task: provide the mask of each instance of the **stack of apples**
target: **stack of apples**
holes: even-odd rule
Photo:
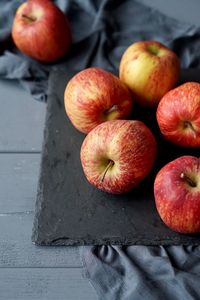
[[[141,107],[154,107],[148,113],[154,112],[161,133],[166,140],[181,147],[200,148],[200,84],[196,82],[190,82],[177,86],[180,75],[180,63],[176,54],[158,41],[139,41],[129,46],[122,56],[119,68],[119,78],[107,71],[96,67],[85,69],[75,75],[68,83],[65,90],[64,99],[65,109],[68,116],[75,128],[87,135],[84,140],[80,150],[80,156],[83,170],[89,182],[96,187],[106,192],[115,194],[124,193],[135,187],[150,173],[157,156],[157,143],[153,133],[141,120],[129,120],[130,113],[134,108],[135,103]],[[200,232],[200,159],[192,156],[182,156],[170,162],[159,171],[154,182],[154,193],[157,210],[161,218],[166,225],[177,232],[186,233]],[[13,24],[12,35],[17,47],[25,54],[33,58],[46,63],[55,61],[65,55],[69,50],[71,42],[71,35],[68,21],[65,15],[49,0],[28,0],[18,8]]]

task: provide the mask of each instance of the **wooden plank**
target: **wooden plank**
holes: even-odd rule
[[[34,211],[35,203],[40,162],[40,154],[34,154],[31,153],[27,154],[0,154],[0,214],[7,213],[21,212],[25,212]]]
[[[82,265],[80,260],[79,251],[79,247],[41,247],[33,245],[31,241],[32,226],[33,220],[33,213],[20,213],[18,214],[12,214],[4,215],[6,214],[0,216],[0,268],[5,267],[73,267],[81,267]],[[1,288],[0,290],[0,296],[1,294]]]
[[[0,225],[0,266],[43,266],[70,266],[81,267],[78,248],[42,248],[32,245],[31,240],[33,217],[33,212],[35,204],[36,190],[38,177],[40,154],[28,154],[0,154]]]
[[[96,295],[89,284],[87,280],[82,278],[81,271],[82,271],[78,247],[40,247],[34,246],[31,242],[31,237],[33,218],[33,213],[39,169],[40,154],[30,154],[25,152],[40,152],[42,143],[45,112],[46,107],[44,103],[37,102],[27,93],[15,83],[1,80],[0,85],[1,94],[0,97],[0,105],[4,108],[0,110],[0,125],[3,130],[0,131],[0,153],[9,152],[14,154],[1,154],[0,159],[0,270],[0,298],[3,299],[66,299],[70,300],[77,299],[96,299]],[[17,154],[14,152],[24,152]]]
[[[41,300],[56,300],[54,299],[63,300],[93,300],[97,299],[96,293],[91,287],[87,279],[82,277],[81,273],[81,269],[71,269],[59,268],[45,269],[41,268],[29,269],[9,269],[0,269],[0,295],[1,299],[6,300],[28,300],[36,299]]]
[[[0,108],[0,151],[41,151],[41,147],[42,143],[44,122],[45,116],[46,104],[40,102],[36,100],[16,83],[17,82],[12,81],[0,80]]]

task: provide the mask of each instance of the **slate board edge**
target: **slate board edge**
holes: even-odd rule
[[[33,244],[40,245],[42,244],[42,241],[40,241],[39,234],[39,218],[42,211],[42,201],[40,200],[42,196],[43,190],[42,182],[43,172],[43,166],[44,160],[47,154],[46,145],[48,138],[48,125],[47,127],[51,114],[51,107],[52,103],[51,102],[47,100],[47,104],[45,118],[43,134],[42,150],[41,154],[40,167],[38,182],[37,189],[37,193],[35,207],[35,212],[33,224],[32,235],[31,239],[33,243]],[[49,77],[48,82],[50,82],[52,77],[56,76],[55,75],[56,71],[51,71]],[[47,95],[49,95],[49,91],[50,89],[48,84],[48,88]],[[49,241],[48,245],[50,245],[52,241]]]
[[[84,241],[84,238],[76,239],[75,240],[66,238],[57,238],[59,239],[46,241],[40,240],[34,240],[33,243],[40,246],[81,246],[98,245],[96,246],[105,245],[114,245],[123,246],[121,245],[129,246],[133,245],[152,246],[172,246],[171,240],[169,241],[166,239],[157,239],[159,240],[154,239],[153,241],[149,239],[141,239],[134,240],[133,238],[129,241],[130,240],[126,240],[122,241],[121,238],[119,243],[119,240],[111,239],[106,240],[100,239],[88,240],[87,237]],[[196,241],[192,240],[187,240],[187,236],[184,242],[182,241],[183,237],[181,240],[181,244],[179,240],[179,239],[173,241],[173,245],[176,246],[180,246],[180,244],[186,246],[199,246],[199,239]]]

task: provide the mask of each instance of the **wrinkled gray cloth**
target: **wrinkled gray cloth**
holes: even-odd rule
[[[82,247],[82,259],[85,271],[86,277],[90,280],[98,295],[100,300],[161,300],[200,300],[200,247],[192,246],[127,246],[94,246],[92,247]]]
[[[181,60],[182,67],[200,67],[200,29],[191,24],[186,24],[170,18],[133,0],[60,0],[54,1],[68,16],[70,21],[73,39],[73,43],[70,53],[58,62],[50,65],[37,62],[20,53],[13,44],[10,34],[13,16],[18,5],[24,1],[18,0],[1,0],[0,5],[0,78],[18,79],[23,86],[38,100],[46,101],[48,78],[50,71],[57,68],[61,68],[67,71],[73,70],[77,71],[90,66],[98,66],[116,73],[119,65],[120,58],[126,47],[135,41],[145,39],[154,39],[163,43],[175,51]],[[81,253],[86,275],[94,286],[101,300],[153,300],[158,299],[181,300],[200,299],[200,248],[187,246],[156,246],[152,247],[140,246],[93,246],[91,247],[81,247]]]

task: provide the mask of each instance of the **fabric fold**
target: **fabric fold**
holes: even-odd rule
[[[98,293],[99,299],[106,300],[114,299],[116,300],[151,299],[149,300],[161,299],[186,300],[199,299],[200,291],[199,283],[200,277],[199,251],[200,247],[184,246],[123,246],[93,246],[91,247],[82,247],[81,254],[86,275]]]

